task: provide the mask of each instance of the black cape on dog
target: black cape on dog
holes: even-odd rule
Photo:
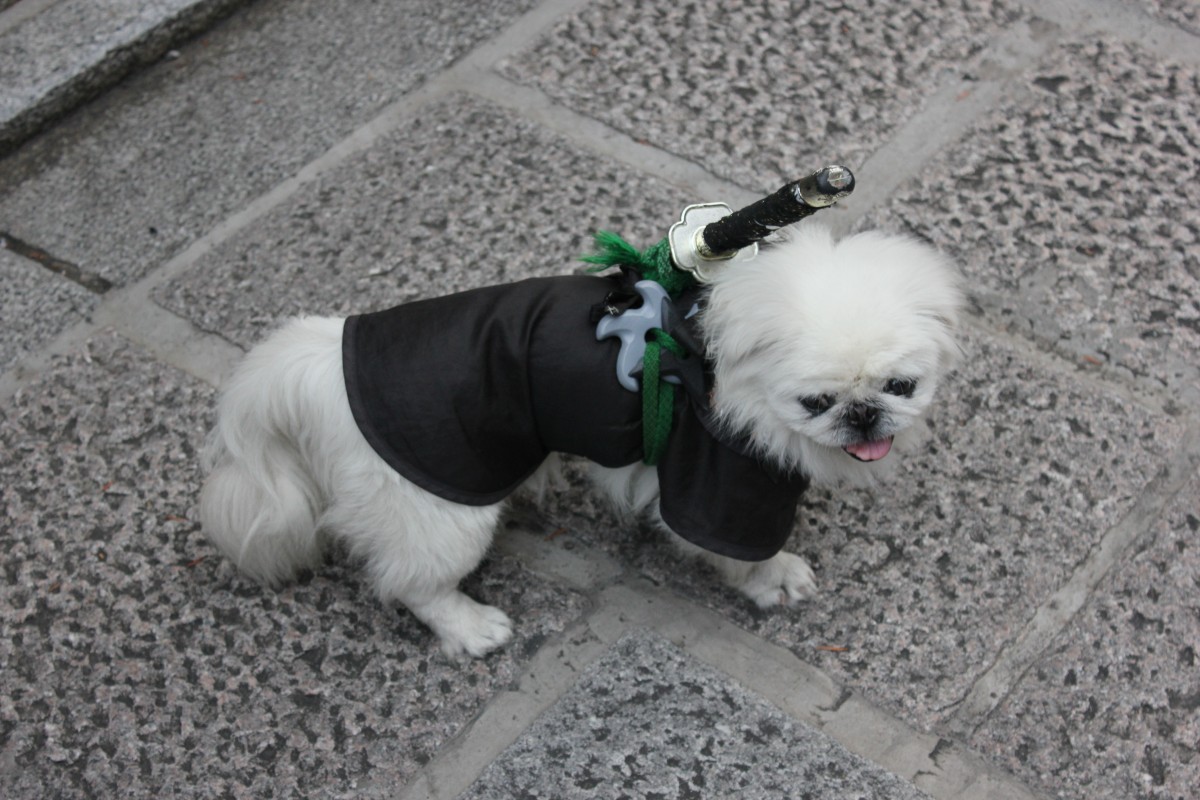
[[[580,276],[533,279],[410,303],[380,312],[348,318],[343,333],[343,366],[350,407],[360,429],[374,450],[407,480],[440,497],[467,505],[495,504],[519,487],[552,451],[582,455],[606,467],[620,467],[642,460],[641,396],[618,385],[615,365],[620,343],[613,339],[597,341],[591,310],[628,287],[628,275],[608,277]],[[657,466],[662,518],[675,533],[703,548],[737,559],[755,561],[770,558],[783,547],[792,529],[796,505],[808,482],[798,474],[785,474],[756,458],[743,443],[721,441],[708,429],[707,399],[677,391],[676,410],[666,452]]]

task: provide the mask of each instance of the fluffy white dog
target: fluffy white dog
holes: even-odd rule
[[[201,495],[201,520],[208,537],[247,574],[274,587],[319,564],[329,537],[339,537],[363,564],[381,600],[401,602],[436,633],[446,654],[480,656],[508,641],[512,624],[504,612],[466,597],[457,586],[487,552],[507,495],[522,486],[544,486],[559,449],[597,458],[593,481],[623,513],[648,515],[686,550],[703,558],[760,606],[790,605],[815,591],[812,571],[800,556],[779,550],[791,529],[795,500],[809,480],[823,484],[872,485],[918,434],[918,422],[958,352],[954,332],[963,299],[956,271],[941,255],[913,239],[871,232],[835,241],[825,228],[805,223],[762,249],[756,259],[728,268],[698,294],[696,322],[709,378],[696,414],[705,424],[677,423],[674,440],[703,429],[738,451],[739,469],[752,462],[773,477],[765,483],[794,485],[773,518],[782,529],[765,547],[723,543],[684,530],[695,517],[703,527],[714,514],[689,512],[693,497],[666,503],[660,471],[605,444],[600,457],[573,443],[588,436],[589,415],[572,416],[554,392],[571,392],[583,380],[574,374],[525,376],[548,359],[526,350],[555,346],[557,331],[537,333],[534,323],[499,322],[489,315],[512,294],[532,297],[533,316],[550,326],[566,304],[525,287],[560,286],[587,293],[607,279],[581,276],[511,284],[517,289],[489,289],[468,338],[432,334],[448,315],[438,304],[401,306],[429,312],[407,328],[385,329],[393,362],[381,360],[372,342],[381,332],[334,318],[295,318],[248,354],[227,385],[205,458],[209,474]],[[685,471],[702,486],[708,503],[728,472],[688,462]],[[733,506],[714,515],[746,520],[746,535],[753,542],[763,513]],[[370,410],[377,387],[415,396]],[[512,404],[554,419],[530,421],[509,409],[507,394],[521,394]],[[617,343],[593,341],[590,346],[612,361]],[[450,368],[466,360],[473,384]],[[352,333],[371,353],[353,351]],[[595,323],[582,308],[580,330]]]

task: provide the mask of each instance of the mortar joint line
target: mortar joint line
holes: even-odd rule
[[[73,263],[56,257],[44,249],[23,240],[6,231],[0,231],[0,250],[7,250],[27,260],[35,262],[43,268],[64,278],[86,289],[94,294],[103,295],[113,288],[113,283],[99,274],[88,271]]]
[[[965,315],[961,325],[1015,350],[1041,367],[1056,374],[1067,375],[1084,385],[1116,396],[1149,412],[1177,419],[1181,417],[1166,409],[1173,401],[1165,387],[1143,384],[1134,376],[1128,375],[1112,364],[1092,365],[1081,357],[1076,359],[1021,333],[1015,333],[985,316]],[[1185,424],[1195,416],[1185,411],[1181,414]],[[1089,366],[1080,365],[1080,361]]]
[[[1046,653],[1057,638],[1084,609],[1113,569],[1149,531],[1148,524],[1138,524],[1138,520],[1160,521],[1173,500],[1182,493],[1200,465],[1200,426],[1193,422],[1185,432],[1180,446],[1164,466],[1164,472],[1152,478],[1128,512],[1110,527],[1084,558],[1080,560],[1060,587],[1038,606],[1011,644],[999,651],[989,668],[975,681],[959,703],[959,709],[950,719],[950,726],[963,731],[966,739],[976,735],[1011,695],[1027,674]],[[971,700],[982,694],[997,670],[1008,670],[1011,676],[1005,680],[1001,674],[993,697],[979,713],[971,710],[984,703]],[[1075,588],[1080,589],[1077,601],[1064,603],[1062,596]],[[1047,624],[1039,631],[1038,618],[1047,619]],[[1064,614],[1053,613],[1063,607],[1069,611]]]

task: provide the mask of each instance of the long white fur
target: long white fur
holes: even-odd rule
[[[320,564],[327,537],[338,536],[362,563],[380,599],[404,604],[439,636],[446,654],[479,656],[505,643],[511,637],[512,623],[501,610],[474,602],[458,589],[459,581],[477,566],[489,548],[503,504],[480,507],[455,504],[425,492],[396,474],[360,435],[348,406],[341,369],[341,318],[296,318],[250,352],[227,384],[204,458],[209,474],[201,495],[201,521],[206,534],[246,574],[275,587]],[[786,242],[767,248],[752,262],[727,271],[714,285],[701,323],[716,369],[715,409],[732,430],[748,430],[766,458],[805,470],[816,482],[871,483],[885,464],[857,462],[839,449],[838,432],[804,414],[795,400],[805,393],[828,390],[879,402],[880,377],[900,372],[922,378],[913,399],[883,398],[896,422],[897,445],[910,436],[956,350],[951,334],[961,298],[953,270],[937,253],[911,240],[866,233],[836,243],[822,228],[802,225]],[[706,560],[759,605],[792,604],[816,590],[811,569],[800,556],[785,552],[761,563],[740,562],[702,550],[672,535],[681,548]],[[656,471],[637,463],[617,470],[593,468],[593,483],[625,515],[647,515],[666,531],[659,514]],[[538,493],[554,480],[554,457],[526,485]]]
[[[891,471],[896,459],[866,465],[844,455],[844,432],[833,427],[835,414],[810,419],[796,398],[831,391],[852,399],[880,402],[896,420],[896,449],[910,452],[924,427],[914,424],[928,408],[942,376],[954,364],[960,352],[954,334],[963,298],[956,269],[940,254],[914,239],[875,232],[861,233],[836,242],[827,228],[812,224],[796,226],[784,244],[765,248],[756,259],[720,274],[710,292],[702,321],[707,349],[715,364],[714,408],[731,431],[748,430],[766,458],[803,470],[818,484],[871,485]],[[921,377],[914,398],[896,398],[878,392],[885,378],[906,376]]]

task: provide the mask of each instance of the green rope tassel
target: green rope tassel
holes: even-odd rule
[[[647,342],[643,360],[642,389],[643,423],[643,462],[648,465],[656,465],[665,451],[672,424],[675,393],[675,386],[660,378],[660,366],[661,350],[665,348],[680,357],[686,351],[675,339],[661,329],[652,329],[653,338]]]
[[[675,394],[675,386],[660,377],[660,352],[664,347],[679,357],[685,355],[685,349],[664,330],[652,329],[643,355],[642,394],[643,429],[643,462],[648,465],[656,465],[664,453],[672,425]],[[641,252],[617,234],[609,231],[600,231],[594,236],[598,253],[581,257],[584,262],[596,265],[590,272],[597,272],[617,266],[628,266],[636,270],[644,280],[650,280],[660,284],[673,299],[695,282],[692,275],[676,268],[671,260],[669,240],[665,239]]]
[[[598,272],[612,267],[625,265],[636,269],[643,279],[653,281],[662,286],[673,298],[695,282],[692,275],[675,267],[671,260],[669,240],[664,239],[644,251],[640,251],[617,234],[609,231],[598,231],[594,237],[598,253],[581,257],[583,262],[598,265],[589,271]]]

